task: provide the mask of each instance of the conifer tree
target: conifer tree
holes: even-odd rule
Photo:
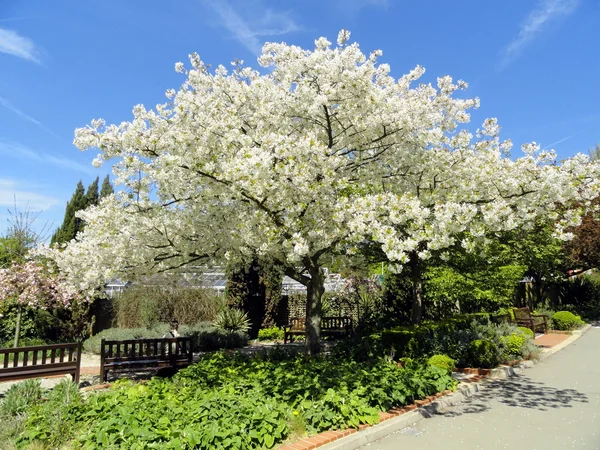
[[[71,199],[67,204],[65,214],[62,225],[55,232],[51,239],[51,244],[64,243],[69,241],[74,238],[79,230],[81,222],[81,219],[75,217],[75,212],[85,208],[86,206],[86,201],[85,190],[82,181],[80,180],[77,185],[76,189]]]
[[[88,188],[85,197],[85,207],[94,206],[98,204],[99,198],[98,186],[99,184],[99,177],[97,177]]]
[[[100,199],[107,197],[109,195],[114,193],[114,190],[112,185],[110,182],[109,174],[108,176],[107,174],[103,181],[100,192]]]

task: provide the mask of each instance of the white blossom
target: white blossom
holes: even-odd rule
[[[540,152],[536,143],[523,146],[525,156],[513,160],[507,156],[511,141],[500,141],[497,119],[486,120],[477,140],[461,125],[469,120],[469,111],[479,106],[479,99],[455,98],[455,91],[466,88],[466,83],[441,76],[436,86],[414,83],[425,73],[421,65],[398,79],[391,77],[389,66],[377,63],[378,50],[367,59],[356,44],[348,44],[349,33],[342,31],[335,48],[325,37],[317,40],[313,51],[281,43],[266,43],[258,62],[267,69],[262,74],[236,61],[231,74],[221,65],[212,74],[196,54],[190,55],[191,71],[178,62],[175,69],[188,77],[179,91],[166,91],[171,102],[151,110],[136,105],[133,120],[110,126],[99,120],[75,132],[75,146],[100,151],[94,165],[116,159],[113,171],[122,191],[80,214],[86,224],[84,231],[64,249],[44,249],[80,289],[94,287],[115,276],[131,277],[195,262],[237,262],[261,255],[300,277],[299,268],[319,265],[321,257],[333,251],[351,253],[366,240],[378,242],[395,268],[407,263],[410,255],[428,258],[458,244],[473,252],[489,233],[510,230],[549,216],[563,229],[581,215],[569,212],[575,201],[585,208],[600,189],[598,165],[579,155],[558,165],[553,152]]]

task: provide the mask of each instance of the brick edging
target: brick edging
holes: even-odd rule
[[[276,449],[278,450],[309,450],[318,448],[342,438],[371,427],[371,425],[365,424],[360,424],[357,429],[352,429],[327,431],[301,439],[292,443],[283,444]],[[442,397],[455,393],[451,390],[447,390],[416,401],[412,404],[401,407],[396,407],[386,412],[379,412],[379,420],[378,424],[390,419],[415,410],[418,408],[425,406]],[[466,381],[470,382],[479,381],[484,377],[477,375]]]
[[[353,429],[326,431],[291,443],[283,444],[275,449],[279,450],[308,450],[315,449],[357,432],[371,427],[371,425],[365,424],[361,424],[357,429]],[[444,391],[416,401],[412,404],[402,407],[395,407],[386,412],[379,412],[379,424],[385,421],[428,405],[442,397],[455,393],[455,391],[449,390]],[[454,370],[457,372],[473,375],[461,381],[461,383],[476,383],[492,376],[492,369],[464,368]]]

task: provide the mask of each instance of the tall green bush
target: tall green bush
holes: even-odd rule
[[[175,318],[180,324],[192,325],[204,321],[212,321],[224,306],[225,302],[225,297],[219,297],[214,291],[207,289],[134,285],[115,296],[113,300],[114,321],[116,326],[123,328],[137,328],[141,327],[150,328],[159,323],[168,323]]]

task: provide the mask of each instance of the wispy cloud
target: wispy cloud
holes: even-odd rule
[[[32,211],[46,210],[60,203],[62,201],[58,198],[34,192],[29,188],[25,188],[18,182],[14,180],[5,178],[0,178],[0,207],[5,208],[13,208],[16,202],[16,207],[20,210],[28,208]]]
[[[91,166],[87,166],[67,158],[57,156],[47,153],[34,151],[20,144],[4,140],[0,140],[0,154],[6,157],[11,157],[19,159],[25,159],[31,161],[81,172],[92,175],[96,175],[97,171]]]
[[[504,67],[521,54],[524,48],[528,45],[546,29],[546,27],[559,18],[567,16],[573,13],[579,5],[579,0],[540,0],[538,7],[532,11],[530,13],[522,24],[518,34],[502,51],[502,56],[501,67]]]
[[[259,2],[253,2],[251,9],[246,10],[244,15],[241,11],[235,9],[227,0],[205,0],[204,4],[211,9],[221,18],[222,24],[232,35],[236,39],[250,51],[255,55],[260,55],[262,46],[262,41],[259,37],[283,35],[292,32],[302,30],[291,17],[289,13],[276,11],[263,7]]]
[[[0,28],[0,53],[5,53],[30,61],[37,63],[41,63],[39,56],[39,52],[34,43],[31,39],[20,35],[15,31],[3,28]]]
[[[27,121],[28,121],[36,125],[43,130],[47,132],[57,138],[64,141],[64,139],[41,123],[41,122],[29,115],[25,113],[15,106],[10,102],[6,99],[0,96],[0,105]]]
[[[599,128],[600,130],[600,122],[596,121],[596,123],[595,123],[567,136],[564,137],[544,147],[544,149],[550,149],[568,140],[589,130],[593,128]]]

